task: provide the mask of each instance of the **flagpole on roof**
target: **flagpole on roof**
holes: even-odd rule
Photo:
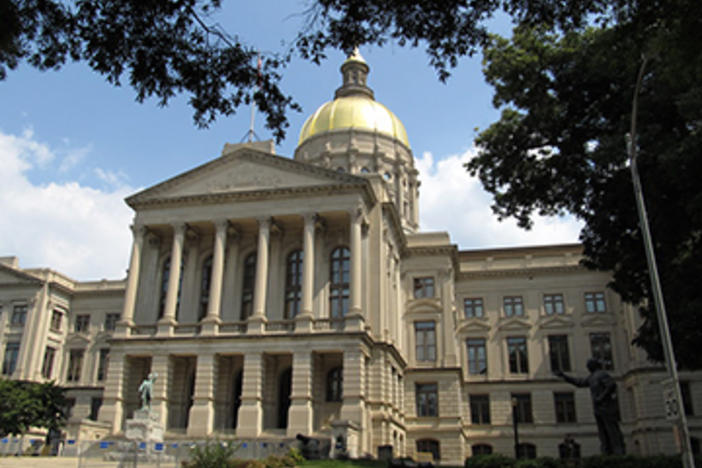
[[[250,143],[254,141],[254,137],[258,138],[254,130],[255,118],[256,104],[254,99],[252,97],[251,105],[251,109],[250,126],[244,138]],[[260,90],[261,86],[262,70],[262,62],[260,52],[257,52],[257,69],[258,79],[256,89]]]

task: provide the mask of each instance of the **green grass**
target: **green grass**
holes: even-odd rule
[[[387,467],[387,463],[385,461],[371,460],[335,460],[330,459],[326,460],[308,460],[301,464],[299,468],[383,468]]]

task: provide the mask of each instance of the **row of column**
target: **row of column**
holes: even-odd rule
[[[221,303],[228,220],[218,220],[214,222],[215,229],[211,278],[207,313],[203,320],[203,333],[214,333],[215,327],[221,320]],[[259,219],[257,259],[253,304],[253,313],[249,320],[249,332],[256,333],[264,330],[269,259],[271,217]],[[176,322],[176,312],[183,248],[187,224],[177,222],[173,227],[173,239],[171,251],[170,271],[163,316],[158,323],[158,334],[169,334]],[[301,312],[297,318],[303,322],[307,322],[310,328],[313,315],[315,229],[317,217],[315,213],[304,214],[303,245],[303,270]],[[361,274],[361,246],[363,213],[361,209],[351,211],[350,236],[351,268],[349,316],[362,316]],[[126,334],[126,329],[133,324],[140,270],[142,251],[147,228],[143,225],[131,226],[134,237],[130,260],[129,270],[122,315],[122,329]]]
[[[199,354],[197,358],[193,403],[190,412],[187,435],[195,437],[209,436],[214,432],[215,416],[215,390],[219,372],[217,354]],[[259,437],[263,429],[264,353],[255,352],[244,354],[242,392],[238,418],[237,437]],[[293,437],[298,434],[312,434],[314,430],[314,421],[312,388],[314,368],[312,351],[293,353],[292,380],[288,418],[287,436]],[[365,397],[364,393],[365,371],[365,356],[360,350],[344,351],[343,364],[343,396],[340,419],[352,421],[360,428],[364,428]],[[104,403],[100,413],[100,420],[111,423],[113,434],[121,433],[124,416],[129,368],[126,355],[116,352],[110,362],[110,370],[105,386]],[[173,384],[173,364],[169,355],[152,356],[150,371],[158,374],[152,393],[152,408],[163,427],[167,427],[169,392]]]

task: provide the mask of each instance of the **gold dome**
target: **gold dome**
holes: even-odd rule
[[[301,130],[298,145],[313,136],[324,132],[345,129],[356,129],[374,131],[397,139],[408,147],[410,146],[404,126],[400,120],[388,109],[383,105],[365,95],[351,95],[337,98],[324,104],[306,120]]]

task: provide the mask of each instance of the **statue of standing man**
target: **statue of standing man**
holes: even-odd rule
[[[590,372],[590,376],[583,378],[577,378],[569,376],[560,371],[554,371],[555,375],[578,387],[589,387],[591,395],[601,448],[602,454],[609,454],[624,455],[624,446],[623,437],[619,427],[619,415],[616,391],[616,383],[608,373],[602,369],[602,365],[598,359],[592,358],[587,361],[587,367]]]
[[[153,385],[158,375],[157,373],[149,373],[147,377],[142,382],[139,387],[138,391],[140,392],[141,396],[142,403],[141,410],[151,411],[151,404],[153,388]]]

